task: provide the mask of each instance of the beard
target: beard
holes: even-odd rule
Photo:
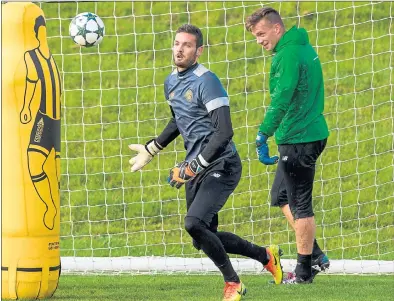
[[[196,59],[196,55],[192,55],[194,56],[188,59],[187,60],[184,56],[180,59],[183,61],[179,61],[176,56],[177,55],[173,55],[173,61],[176,66],[180,68],[186,69],[190,67],[195,63]]]

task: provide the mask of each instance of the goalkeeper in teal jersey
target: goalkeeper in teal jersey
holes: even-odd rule
[[[278,12],[271,8],[265,7],[258,10],[247,18],[245,26],[256,38],[258,44],[268,51],[272,51],[274,55],[272,61],[270,73],[270,91],[271,101],[257,135],[256,142],[257,151],[260,162],[267,165],[271,165],[279,162],[274,182],[271,191],[272,205],[280,207],[296,233],[297,253],[297,263],[295,274],[288,279],[287,283],[311,283],[318,271],[328,268],[329,264],[328,259],[318,246],[315,237],[315,223],[312,202],[312,193],[316,162],[326,145],[329,134],[327,124],[323,115],[324,105],[324,85],[321,64],[318,56],[309,42],[307,32],[303,29],[294,26],[287,31]],[[267,139],[274,134],[280,156],[269,157]]]
[[[232,233],[218,230],[218,214],[239,183],[242,172],[242,166],[239,154],[232,139],[233,131],[231,119],[229,98],[218,77],[212,72],[197,61],[203,50],[203,37],[200,29],[190,24],[186,24],[177,29],[173,47],[173,59],[176,67],[166,79],[164,83],[164,95],[169,105],[172,117],[167,125],[157,137],[149,141],[145,145],[139,144],[129,145],[130,149],[139,153],[129,161],[133,173],[149,163],[155,155],[180,135],[183,141],[186,152],[185,160],[171,169],[168,181],[171,186],[178,188],[185,187],[187,211],[185,218],[185,229],[192,238],[193,244],[196,249],[201,250],[211,259],[223,276],[225,284],[223,301],[239,301],[246,292],[245,287],[233,267],[228,254],[237,254],[257,260],[272,274],[276,284],[282,283],[283,274],[280,262],[280,253],[278,245],[272,245],[266,248],[254,244]]]

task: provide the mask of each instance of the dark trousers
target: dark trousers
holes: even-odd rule
[[[228,198],[237,186],[240,180],[242,172],[242,163],[237,152],[233,156],[221,159],[191,181],[186,184],[186,191],[187,213],[186,217],[195,217],[203,221],[212,232],[216,233],[218,226],[218,213],[225,204]]]

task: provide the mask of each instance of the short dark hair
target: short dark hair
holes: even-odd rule
[[[280,15],[277,10],[274,9],[270,7],[264,7],[256,11],[246,19],[245,26],[248,31],[251,31],[253,26],[254,26],[258,23],[263,19],[269,20],[268,21],[272,24],[278,23],[282,26],[283,26],[283,22]]]
[[[197,48],[201,47],[203,44],[203,35],[200,29],[197,27],[191,24],[184,24],[177,29],[176,34],[178,33],[182,33],[182,32],[191,34],[195,36],[196,38],[196,44]]]
[[[34,29],[36,37],[38,37],[38,31],[40,26],[44,26],[45,28],[46,24],[44,17],[41,15],[37,17],[35,21]]]

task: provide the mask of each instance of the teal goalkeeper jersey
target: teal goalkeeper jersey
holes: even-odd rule
[[[164,85],[164,93],[168,103],[172,108],[177,127],[184,140],[184,146],[187,153],[186,160],[191,161],[201,153],[208,144],[211,138],[216,130],[209,113],[223,106],[229,106],[229,98],[218,77],[212,72],[200,64],[196,64],[183,72],[178,72],[176,68],[166,79]],[[235,145],[231,139],[224,148],[221,158],[233,155],[235,151]]]

